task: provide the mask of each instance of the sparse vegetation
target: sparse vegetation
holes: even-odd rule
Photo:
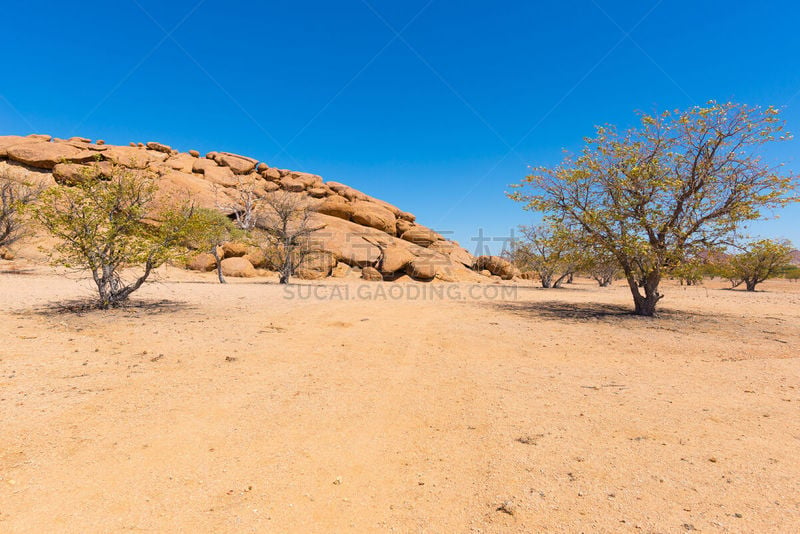
[[[579,262],[579,252],[574,235],[567,229],[560,225],[552,223],[538,226],[519,226],[521,237],[514,241],[511,252],[511,260],[521,271],[532,271],[537,274],[543,288],[559,288],[575,271]]]
[[[25,207],[35,201],[41,192],[41,188],[26,183],[13,180],[4,170],[0,175],[0,248],[4,248],[14,244],[25,235],[26,223],[22,213]]]
[[[600,287],[607,287],[611,286],[614,280],[619,277],[621,273],[621,269],[617,260],[611,253],[595,244],[589,244],[587,243],[583,251],[582,264],[581,270],[597,282]]]
[[[789,268],[791,245],[788,241],[760,240],[741,246],[742,251],[730,257],[723,267],[723,272],[734,288],[744,283],[747,291],[755,291],[757,285],[771,278],[778,277]]]
[[[210,209],[197,209],[194,214],[195,220],[191,239],[203,249],[212,254],[216,262],[216,270],[219,282],[223,284],[226,283],[222,270],[222,258],[220,254],[220,249],[224,243],[242,237],[245,233],[236,227],[230,219],[219,211]]]
[[[311,235],[325,227],[313,224],[311,219],[314,212],[313,206],[303,196],[284,191],[280,191],[266,195],[263,200],[263,210],[259,215],[257,225],[266,232],[266,239],[263,248],[270,263],[278,268],[280,284],[287,284],[290,278],[306,257],[313,252]]]
[[[253,180],[247,181],[240,176],[238,176],[235,188],[230,188],[233,192],[233,198],[226,197],[219,188],[216,188],[218,199],[216,207],[220,210],[232,213],[235,219],[235,223],[238,228],[245,231],[252,231],[256,226],[258,217],[263,205],[263,200],[256,190],[256,184]]]
[[[188,205],[158,210],[153,202],[156,187],[152,178],[144,173],[122,167],[115,167],[107,181],[87,174],[76,186],[53,188],[43,193],[32,209],[33,216],[51,234],[61,241],[55,248],[53,260],[56,264],[90,272],[96,285],[98,294],[97,307],[104,309],[119,306],[148,279],[154,269],[185,251],[184,244],[197,228],[193,209]],[[125,276],[134,268],[141,269],[136,275]]]
[[[707,106],[653,115],[642,113],[639,127],[620,133],[613,126],[598,127],[596,137],[588,139],[581,155],[568,157],[557,167],[537,169],[516,187],[526,187],[510,194],[510,198],[524,203],[526,208],[543,212],[549,217],[579,227],[590,241],[612,254],[620,264],[633,297],[636,315],[652,316],[663,296],[659,289],[660,280],[694,252],[725,241],[742,222],[761,218],[761,209],[778,207],[797,200],[795,177],[763,162],[757,152],[761,146],[788,138],[776,107],[762,109],[739,104],[710,102]]]

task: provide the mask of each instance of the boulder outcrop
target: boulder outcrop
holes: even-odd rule
[[[112,145],[84,138],[54,139],[47,135],[35,134],[28,136],[0,136],[0,164],[19,168],[49,187],[70,187],[86,179],[109,177],[116,166],[145,171],[157,179],[156,202],[178,204],[190,201],[197,207],[220,210],[231,216],[241,201],[243,188],[250,192],[255,200],[281,190],[300,196],[313,210],[313,224],[323,227],[313,234],[314,254],[300,267],[303,277],[313,278],[356,276],[360,273],[365,280],[434,280],[452,281],[481,279],[471,268],[484,269],[507,280],[515,275],[513,267],[500,258],[480,259],[477,263],[467,251],[430,228],[417,224],[415,215],[340,182],[326,181],[317,174],[277,168],[253,158],[224,151],[212,151],[203,156],[197,151],[180,152],[161,142],[132,143],[128,146]],[[223,247],[222,271],[229,276],[256,276],[256,268],[271,268],[263,251],[231,242]],[[203,253],[195,256],[186,267],[206,272],[217,266],[212,255]]]

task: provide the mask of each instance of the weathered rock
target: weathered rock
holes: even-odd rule
[[[105,141],[101,139],[98,139],[95,144],[99,146],[105,145]]]
[[[475,261],[475,268],[480,271],[487,270],[493,275],[499,276],[502,280],[511,280],[517,273],[517,269],[508,261],[497,256],[479,256]]]
[[[208,253],[201,253],[190,259],[187,264],[187,269],[202,272],[207,272],[215,270],[217,265],[216,260],[212,254]]]
[[[308,188],[308,193],[311,197],[316,198],[323,198],[331,194],[331,191],[323,187],[314,187],[309,189]]]
[[[139,148],[119,146],[108,146],[102,153],[103,159],[107,160],[119,165],[137,169],[143,169],[151,165],[165,161],[168,154],[150,150],[143,150]]]
[[[53,169],[53,177],[58,184],[65,185],[75,185],[82,182],[100,177],[109,178],[112,173],[112,164],[109,162],[98,162],[87,164],[61,163],[56,164]]]
[[[270,267],[268,259],[263,250],[257,247],[248,247],[248,252],[242,257],[249,261],[255,268],[259,269],[264,269]]]
[[[279,181],[280,188],[290,192],[301,192],[305,190],[305,185],[300,181],[294,178],[290,177],[284,177]]]
[[[361,226],[355,223],[331,216],[317,213],[313,217],[312,222],[316,225],[324,225],[323,229],[314,233],[313,238],[319,250],[325,250],[334,254],[338,260],[353,266],[375,265],[380,256],[379,248],[367,240],[377,241],[388,237],[387,235],[377,230]]]
[[[368,201],[369,197],[362,192],[343,184],[334,181],[330,181],[325,183],[328,187],[340,195],[351,201],[360,200]]]
[[[163,175],[158,181],[158,188],[156,192],[157,204],[161,206],[177,206],[189,202],[193,203],[197,208],[216,209],[218,205],[224,204],[228,199],[224,191],[217,191],[211,182],[193,174],[176,171],[172,171]]]
[[[261,185],[261,186],[265,193],[271,193],[277,191],[281,187],[277,184],[278,183],[265,181]]]
[[[413,243],[423,247],[428,247],[433,243],[444,239],[441,235],[424,226],[416,225],[403,233],[401,237],[402,239]]]
[[[331,273],[331,277],[338,278],[346,278],[351,271],[351,268],[346,264],[342,262],[338,262],[334,268],[333,268]]]
[[[100,152],[107,150],[108,147],[98,144],[87,143],[79,141],[74,140],[73,138],[69,139],[65,139],[53,138],[51,142],[56,143],[65,144],[81,150],[90,150]]]
[[[321,186],[323,183],[322,179],[320,176],[308,173],[299,172],[291,171],[288,176],[293,179],[298,181],[304,185],[304,188],[307,188]]]
[[[240,155],[223,152],[215,154],[214,160],[222,166],[230,168],[234,174],[247,174],[253,171],[256,166],[257,160]]]
[[[200,156],[200,152],[196,150],[189,150],[189,154],[194,158],[199,158]]]
[[[525,271],[520,274],[519,277],[524,280],[535,280],[539,277],[538,276],[534,271]]]
[[[383,258],[379,265],[381,272],[388,274],[400,271],[403,269],[416,258],[414,254],[406,248],[394,245],[383,248]]]
[[[468,268],[472,268],[474,264],[474,257],[466,250],[453,241],[442,240],[440,241],[435,241],[429,246],[430,250],[434,250],[450,257],[453,261],[461,264]]]
[[[148,149],[164,153],[170,155],[173,149],[169,146],[161,143],[151,141],[151,142],[146,143],[147,150]]]
[[[227,242],[222,244],[223,256],[224,258],[241,257],[245,256],[248,252],[248,247],[245,243],[231,242]]]
[[[362,267],[361,278],[367,281],[382,281],[383,277],[379,271],[373,267],[369,266]]]
[[[234,174],[230,168],[218,166],[214,161],[207,159],[193,159],[192,172],[202,173],[209,182],[225,187],[232,187],[237,186],[238,182]]]
[[[351,220],[359,224],[380,230],[391,235],[395,235],[396,231],[396,219],[393,213],[384,207],[371,203],[363,201],[356,201],[353,206],[353,213]]]
[[[166,159],[163,165],[167,167],[171,170],[177,170],[183,172],[189,173],[193,172],[193,163],[197,160],[187,153],[178,153]]]
[[[52,140],[52,136],[45,134],[29,134],[27,137],[31,139],[48,142]]]
[[[239,277],[253,277],[257,276],[257,272],[251,263],[246,259],[242,257],[232,257],[221,260],[222,271],[224,276]]]
[[[397,230],[396,235],[401,236],[407,231],[414,227],[413,223],[403,219],[398,219],[396,227]]]
[[[204,174],[209,169],[219,167],[214,161],[210,159],[206,159],[196,158],[192,163],[192,168],[191,172]]]
[[[262,172],[262,176],[267,180],[273,181],[277,181],[281,179],[281,174],[279,170],[275,168],[268,168]]]
[[[75,137],[71,137],[67,140],[74,142],[84,143],[86,144],[91,143],[91,139],[90,139],[82,137],[73,136]],[[43,136],[46,137],[50,137],[48,136]]]
[[[0,259],[4,260],[9,261],[13,260],[15,257],[14,253],[9,249],[6,247],[0,247]]]
[[[479,271],[479,274],[486,277],[491,277],[492,275],[491,271],[487,270],[488,269],[484,269]]]
[[[408,275],[415,279],[424,280],[432,280],[436,275],[437,270],[435,260],[431,258],[417,258],[408,264],[405,269]]]
[[[337,258],[330,251],[321,250],[311,252],[303,258],[302,267],[309,270],[313,270],[323,272],[324,276],[328,276],[337,263]]]
[[[33,139],[28,137],[20,136],[8,135],[10,136],[0,136],[0,158],[8,158],[7,150],[8,148],[16,145],[20,145],[26,143],[35,143],[40,142],[36,139]]]
[[[269,168],[267,164],[262,162],[256,166],[256,171],[260,173],[264,172],[265,171]]]
[[[395,215],[400,219],[413,223],[416,219],[415,215],[408,212],[402,211]]]
[[[7,157],[12,160],[33,167],[51,170],[57,164],[61,162],[78,163],[85,163],[95,160],[96,156],[94,152],[87,150],[82,150],[72,146],[58,143],[42,142],[32,143],[28,142],[17,145],[11,146],[6,149]]]
[[[340,196],[329,196],[317,209],[317,213],[328,215],[349,221],[353,214],[353,205]]]
[[[295,275],[298,278],[305,280],[319,280],[324,278],[328,276],[324,272],[312,269],[310,269],[303,267],[301,267],[296,270]]]

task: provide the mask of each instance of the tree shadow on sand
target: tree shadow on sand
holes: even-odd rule
[[[58,315],[76,315],[80,316],[93,313],[100,314],[111,314],[120,313],[124,315],[132,314],[136,315],[140,312],[150,315],[174,313],[193,308],[188,303],[163,299],[159,300],[143,299],[138,299],[127,301],[114,308],[102,309],[98,307],[96,299],[86,298],[59,301],[37,307],[31,310],[34,314],[47,316]]]
[[[699,322],[714,321],[714,316],[693,312],[679,311],[663,308],[659,310],[654,317],[639,316],[634,313],[632,305],[622,305],[596,302],[574,303],[559,301],[540,301],[538,302],[500,302],[486,303],[485,306],[490,307],[496,311],[504,312],[530,319],[559,320],[578,322],[598,321],[616,323],[626,323],[664,325],[676,322]]]

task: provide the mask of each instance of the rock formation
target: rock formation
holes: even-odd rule
[[[157,177],[159,201],[191,200],[197,206],[230,212],[242,187],[249,187],[257,198],[281,190],[300,195],[316,209],[314,225],[325,225],[314,236],[317,261],[298,270],[298,276],[314,279],[329,276],[342,276],[352,268],[360,270],[365,279],[397,279],[406,275],[421,281],[453,281],[482,279],[481,275],[471,269],[476,266],[473,257],[455,242],[447,240],[431,229],[417,223],[414,215],[339,182],[325,181],[318,175],[272,167],[253,158],[225,152],[210,152],[203,157],[197,151],[179,152],[160,142],[132,143],[128,146],[116,146],[83,138],[60,139],[36,134],[27,136],[0,136],[0,165],[24,167],[33,179],[46,186],[68,187],[87,177],[108,175],[113,164],[150,171]],[[253,276],[246,264],[263,267],[266,260],[258,252],[233,244],[223,251],[223,269],[232,275]],[[481,262],[480,268],[507,279],[513,275],[508,266],[494,259]],[[213,269],[213,256],[204,254],[189,262],[189,267],[202,271]]]

